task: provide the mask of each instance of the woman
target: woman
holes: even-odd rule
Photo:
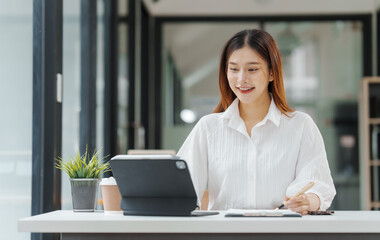
[[[243,209],[273,209],[295,194],[311,181],[315,182],[314,186],[304,194],[290,201],[286,204],[289,209],[306,215],[308,211],[325,210],[329,207],[336,193],[331,176],[322,137],[317,127],[309,115],[293,110],[287,105],[283,84],[281,55],[274,39],[265,31],[252,29],[239,32],[232,37],[225,45],[221,55],[219,73],[219,84],[221,95],[221,99],[213,114],[206,115],[199,121],[189,135],[177,155],[187,161],[199,200],[207,187],[209,191],[209,208],[218,210],[234,208]]]

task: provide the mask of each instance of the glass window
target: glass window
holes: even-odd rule
[[[27,0],[17,0],[13,1],[3,1],[1,5],[0,14],[0,30],[1,34],[0,41],[0,100],[1,106],[0,131],[1,135],[0,140],[0,186],[1,191],[0,198],[0,235],[2,239],[8,239],[17,240],[30,239],[30,233],[21,233],[17,231],[17,220],[31,215],[32,148],[32,123],[33,83],[32,72],[33,40],[33,1]]]
[[[129,5],[128,4],[128,0],[118,0],[118,13],[119,17],[127,17],[128,15],[128,9]]]
[[[128,87],[129,89],[128,75],[128,27],[127,23],[123,22],[124,23],[119,23],[118,30],[118,84],[118,89],[117,87],[118,95],[118,122],[117,139],[118,144],[117,153],[127,153],[128,149]]]
[[[96,97],[97,101],[96,108],[96,138],[97,138],[96,142],[96,146],[97,150],[101,150],[100,154],[103,156],[109,154],[103,152],[104,144],[104,88],[105,84],[104,75],[104,19],[104,0],[97,0],[97,74],[96,72],[97,79],[96,83],[97,87]]]
[[[79,148],[79,142],[80,102],[80,85],[80,68],[81,64],[80,49],[80,2],[73,0],[65,0],[63,3],[63,79],[64,87],[63,94],[62,147],[62,157],[66,160],[75,155]],[[97,65],[96,96],[97,100],[96,107],[96,146],[99,151],[103,148],[104,134],[103,119],[104,111],[104,45],[104,2],[101,0],[97,0]],[[62,209],[72,209],[71,190],[69,179],[66,173],[62,172]],[[101,151],[101,155],[105,154]]]
[[[63,3],[63,90],[62,123],[62,158],[66,160],[75,155],[79,148],[79,133],[80,111],[80,28],[80,1],[74,0],[65,0]],[[71,190],[69,178],[66,173],[62,172],[62,209],[72,209]]]

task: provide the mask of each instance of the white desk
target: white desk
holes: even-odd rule
[[[86,213],[77,213],[67,211],[57,211],[18,220],[18,230],[22,232],[57,233],[61,233],[61,238],[65,240],[84,239],[188,239],[261,239],[348,239],[380,239],[380,211],[337,211],[333,216],[304,216],[300,218],[269,218],[265,217],[251,218],[225,218],[223,211],[219,215],[200,217],[154,217],[138,216],[106,215],[102,212]]]

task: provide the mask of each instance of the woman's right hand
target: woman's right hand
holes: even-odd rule
[[[316,194],[312,193],[306,193],[308,194],[303,194],[291,200],[290,201],[290,197],[285,197],[285,206],[286,206],[291,210],[295,212],[297,212],[303,215],[309,214],[308,213],[308,211],[315,211],[319,209],[320,203],[319,197]]]

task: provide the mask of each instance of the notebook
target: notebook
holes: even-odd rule
[[[230,209],[226,212],[225,217],[302,217],[301,213],[294,212],[290,210],[262,210],[258,209],[253,210],[237,209]]]

